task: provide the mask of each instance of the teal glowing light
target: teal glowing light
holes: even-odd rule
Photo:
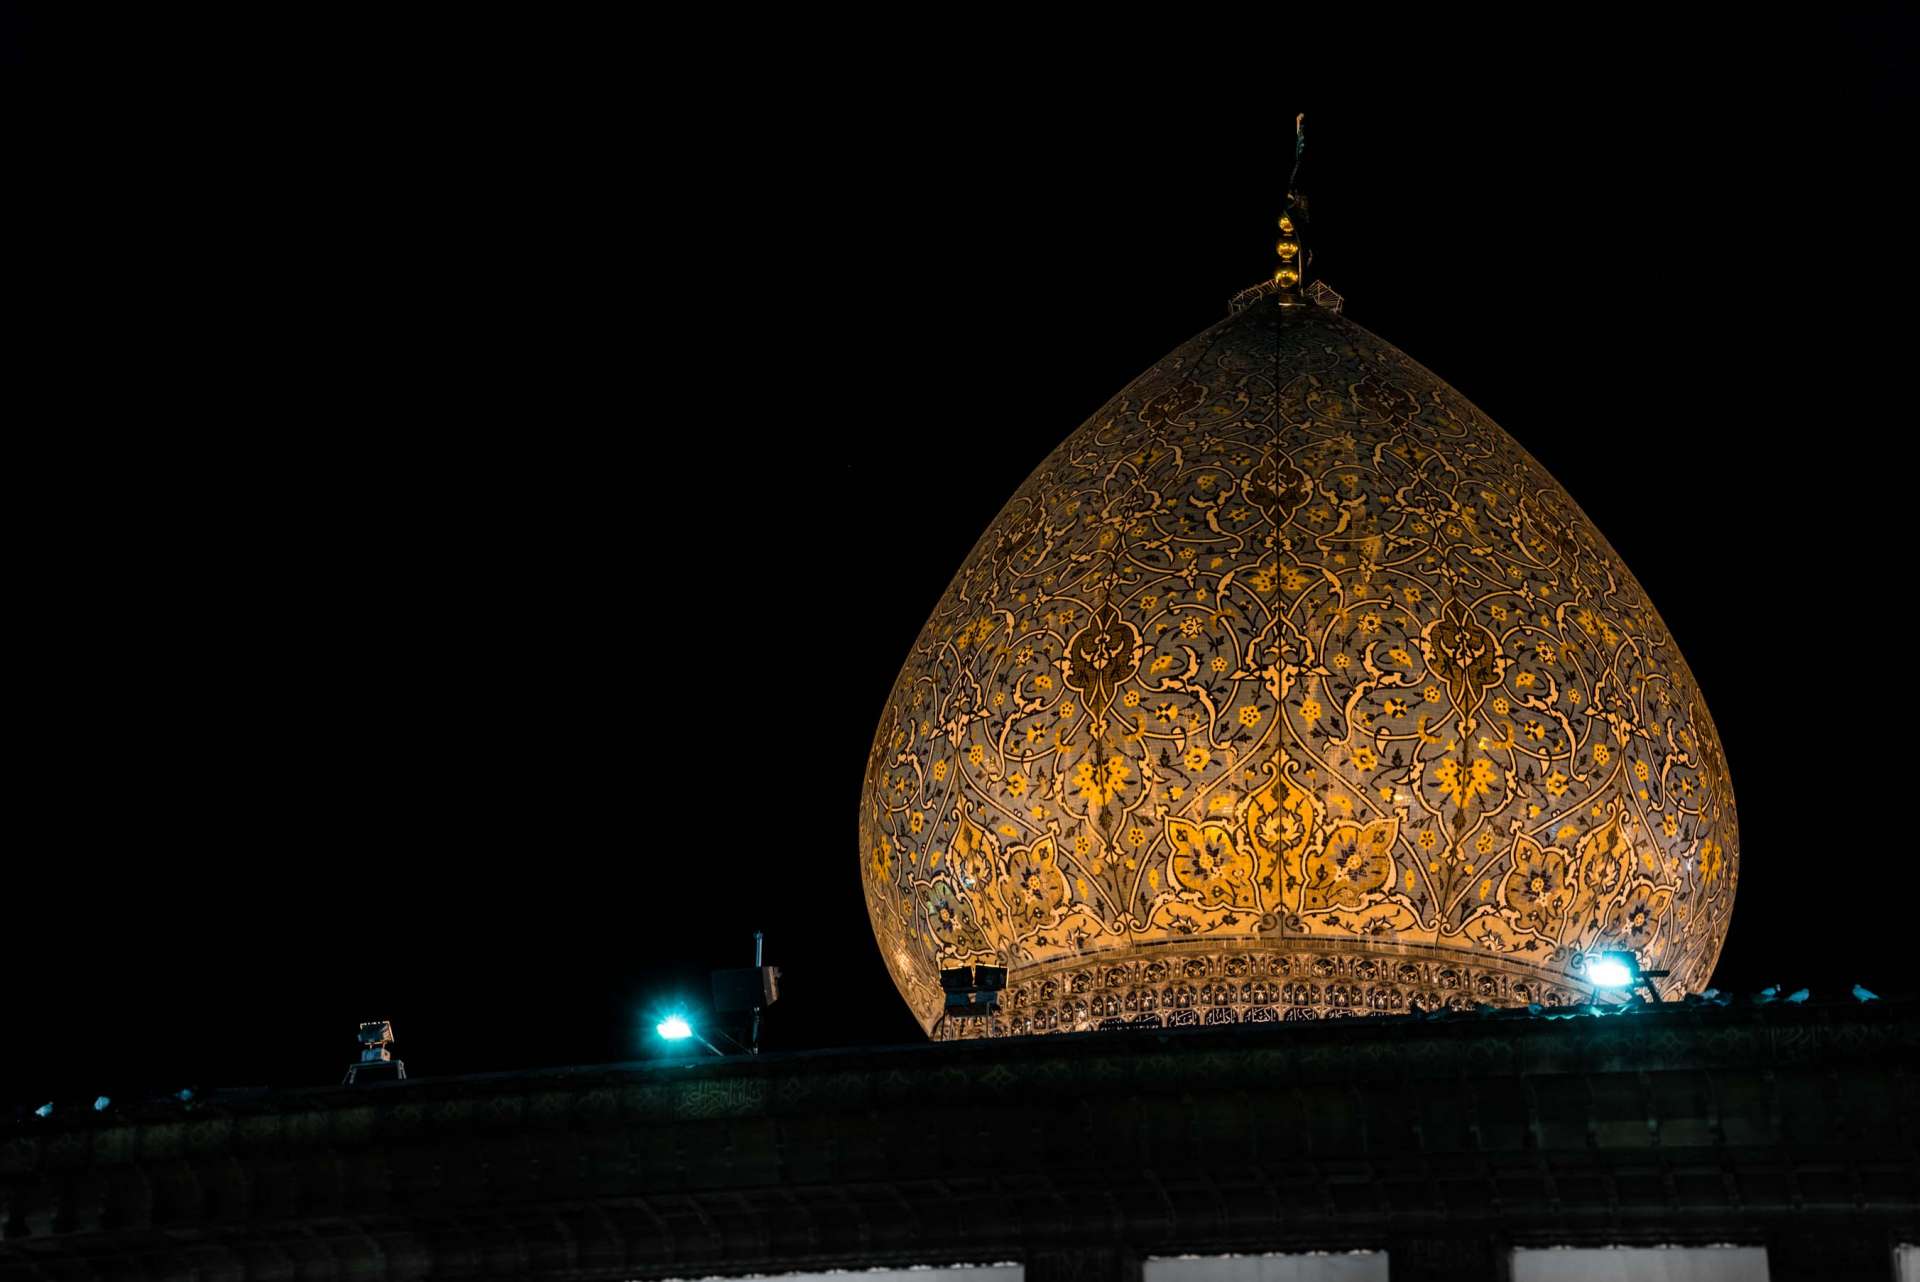
[[[1611,989],[1631,988],[1637,981],[1636,969],[1629,958],[1619,953],[1605,953],[1590,957],[1587,968],[1587,978],[1596,988]]]
[[[693,1034],[688,1020],[677,1014],[667,1016],[656,1027],[657,1034],[668,1041],[685,1040]]]

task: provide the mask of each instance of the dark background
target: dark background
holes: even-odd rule
[[[1262,23],[1193,40],[1165,22],[1076,30],[790,25],[697,34],[661,22],[593,27],[451,13],[410,26],[248,18],[64,28],[9,11],[6,88],[23,141],[10,164],[25,334],[8,347],[15,523],[8,630],[15,654],[0,953],[8,986],[2,1105],[204,1085],[337,1081],[361,1018],[392,1018],[416,1076],[655,1055],[651,1024],[765,932],[787,992],[767,1021],[773,1050],[920,1039],[873,949],[857,882],[855,816],[867,743],[906,649],[973,541],[1034,465],[1121,386],[1269,272],[1295,110],[1307,111],[1315,271],[1346,296],[1348,314],[1438,372],[1523,442],[1571,492],[1642,580],[1696,672],[1727,745],[1742,822],[1740,899],[1716,983],[1911,992],[1914,885],[1906,823],[1911,591],[1914,22],[1910,12],[1693,27],[1610,8],[1560,28],[1524,10],[1467,24],[1382,15],[1342,32]]]

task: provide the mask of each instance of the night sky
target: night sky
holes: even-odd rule
[[[1346,313],[1449,381],[1543,461],[1635,571],[1694,669],[1726,745],[1741,819],[1740,895],[1716,983],[1911,992],[1917,894],[1908,824],[1913,487],[1911,158],[1917,49],[1912,14],[1800,27],[1676,29],[1613,11],[1598,28],[1254,29],[1192,44],[1145,26],[1100,33],[785,29],[695,43],[649,26],[49,32],[10,17],[8,74],[37,127],[14,190],[49,216],[13,246],[51,281],[9,363],[8,420],[33,448],[10,478],[20,512],[12,568],[11,820],[0,890],[8,996],[3,1105],[226,1084],[314,1085],[339,1079],[359,1019],[389,1017],[415,1076],[652,1056],[651,1023],[679,997],[704,1001],[708,968],[747,963],[758,927],[787,990],[765,1030],[769,1050],[921,1040],[871,941],[859,888],[855,820],[868,741],[907,649],[973,542],[1038,461],[1120,388],[1268,274],[1295,110],[1307,112],[1314,272],[1346,296]]]

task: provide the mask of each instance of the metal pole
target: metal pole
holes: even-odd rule
[[[754,934],[755,944],[755,958],[756,980],[761,986],[761,991],[764,995],[763,946],[763,932],[756,930]],[[750,1053],[757,1055],[761,1018],[761,1007],[757,1002],[754,1008],[750,1041]]]

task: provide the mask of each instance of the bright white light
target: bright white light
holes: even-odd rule
[[[656,1030],[661,1037],[668,1040],[682,1040],[691,1036],[692,1032],[690,1025],[682,1016],[676,1014],[669,1016],[657,1025]]]
[[[1634,970],[1625,958],[1618,954],[1607,953],[1590,957],[1587,968],[1587,978],[1596,987],[1613,989],[1631,987],[1635,981]]]

